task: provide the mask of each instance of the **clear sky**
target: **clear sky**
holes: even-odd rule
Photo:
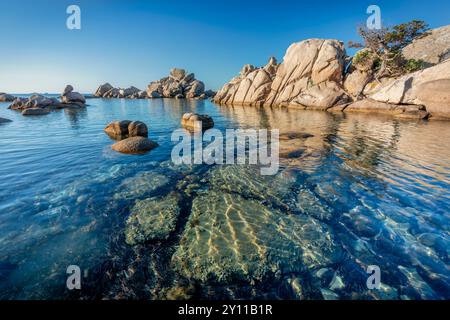
[[[217,89],[237,74],[244,64],[264,65],[272,54],[281,60],[287,47],[294,42],[313,37],[338,39],[344,41],[359,40],[356,29],[367,20],[366,8],[374,3],[381,7],[383,24],[388,26],[416,19],[426,20],[432,28],[450,24],[450,0],[393,0],[302,1],[272,0],[268,1],[236,0],[149,0],[145,1],[93,0],[0,0],[0,92],[20,93],[41,92],[60,92],[66,84],[72,84],[79,91],[86,93],[95,91],[98,85],[108,81],[114,86],[126,87],[132,85],[144,90],[149,82],[167,75],[171,67],[181,67],[195,73],[197,78],[205,82],[208,88]],[[66,25],[66,9],[71,3],[81,7],[81,30],[67,30]]]

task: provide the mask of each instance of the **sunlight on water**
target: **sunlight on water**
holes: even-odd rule
[[[23,117],[0,102],[0,116],[14,121],[0,126],[0,299],[144,298],[161,299],[181,297],[214,298],[346,299],[450,299],[449,251],[450,247],[450,126],[448,122],[412,122],[377,116],[245,107],[220,107],[205,101],[161,100],[113,100],[91,99],[86,109],[77,111],[60,110],[43,117]],[[276,176],[260,176],[258,168],[250,166],[175,166],[170,160],[172,131],[178,128],[182,113],[191,112],[210,114],[219,130],[238,128],[265,128],[280,129],[281,168]],[[102,130],[110,121],[123,119],[144,121],[149,127],[149,137],[161,146],[147,154],[138,156],[121,155],[111,150],[112,141]],[[66,288],[66,267],[74,264],[80,266],[84,272],[82,291],[70,293]],[[366,285],[368,265],[380,266],[382,274],[381,290],[368,290]],[[159,217],[161,223],[155,223],[148,217]],[[172,215],[163,216],[166,209]]]

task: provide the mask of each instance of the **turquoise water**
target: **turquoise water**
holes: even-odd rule
[[[0,103],[0,116],[14,121],[0,126],[0,299],[88,299],[113,298],[150,299],[184,298],[361,299],[450,299],[449,251],[450,247],[450,126],[448,122],[426,122],[400,121],[387,117],[356,114],[332,114],[312,111],[216,106],[207,101],[161,100],[114,100],[92,99],[85,110],[58,110],[46,116],[28,117],[7,109],[8,103]],[[279,173],[273,177],[261,177],[254,168],[247,166],[176,166],[169,160],[173,144],[169,139],[185,112],[207,113],[214,119],[216,128],[279,128],[282,133],[308,133],[304,137],[281,142],[281,151],[290,151],[290,156],[282,159]],[[126,221],[137,201],[155,197],[159,199],[175,193],[179,200],[180,211],[175,229],[167,239],[130,246],[125,241]],[[118,154],[111,150],[112,141],[102,130],[111,120],[143,120],[149,127],[149,137],[161,146],[145,155],[133,156]],[[81,291],[66,290],[66,268],[70,265],[79,265],[83,273]],[[369,290],[366,285],[368,265],[381,267],[381,290]]]

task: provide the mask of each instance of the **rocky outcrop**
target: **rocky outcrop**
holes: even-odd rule
[[[203,82],[195,79],[195,75],[192,73],[188,73],[183,69],[174,68],[170,71],[170,75],[157,81],[152,82],[149,84],[146,92],[149,98],[175,98],[179,99],[186,98],[207,98],[205,91],[205,86]]]
[[[376,93],[369,97],[373,100],[390,104],[403,105],[413,105],[424,106],[427,112],[431,113],[431,118],[446,118],[450,119],[450,59],[433,67],[406,75],[378,89]]]
[[[17,98],[9,94],[4,93],[0,93],[0,102],[12,102]]]
[[[195,79],[195,75],[192,73],[187,73],[184,69],[174,68],[171,71],[169,76],[156,81],[151,82],[148,86],[147,90],[141,90],[132,86],[126,89],[118,88],[114,88],[111,84],[107,83],[99,86],[95,93],[95,97],[110,98],[140,99],[169,98],[173,98],[182,99],[186,98],[197,99],[206,99],[214,96],[216,93],[210,90],[205,91],[205,86],[203,82]]]
[[[94,95],[98,97],[103,97],[106,93],[114,88],[111,84],[107,83],[104,84],[99,86],[99,87],[95,93]]]
[[[192,113],[188,113],[184,114],[181,120],[181,125],[185,128],[189,130],[198,131],[206,130],[211,128],[214,127],[214,123],[213,119],[209,116],[207,115],[203,115]]]
[[[426,35],[413,41],[414,42],[403,49],[403,54],[406,59],[410,59],[421,60],[425,62],[426,66],[432,66],[442,62],[450,58],[450,26],[443,26],[445,27],[438,28],[431,31]]]
[[[139,89],[133,86],[126,88],[114,88],[110,83],[106,83],[99,86],[94,95],[97,97],[106,98],[114,98],[137,99],[143,99],[147,98],[146,92]]]
[[[112,145],[112,149],[118,152],[129,154],[142,154],[147,152],[157,147],[158,145],[157,143],[150,140],[147,138],[138,136],[136,137],[130,137],[120,141]]]
[[[58,99],[54,98],[48,98],[42,95],[38,94],[35,94],[28,98],[16,98],[13,102],[9,107],[9,109],[16,110],[23,110],[31,108],[47,108],[58,107],[62,104],[61,103]]]
[[[256,68],[250,65],[244,66],[239,76],[233,79],[218,92],[214,99],[216,103],[223,104],[285,106],[292,106],[317,109],[326,109],[336,104],[348,102],[348,98],[346,93],[342,90],[343,74],[345,62],[345,49],[343,43],[335,40],[310,39],[291,45],[287,51],[282,64],[278,65],[275,58],[271,58],[266,66],[262,68]]]
[[[64,105],[61,107],[85,107],[86,99],[83,95],[78,92],[73,92],[74,88],[70,85],[67,85],[63,92],[61,96],[61,103]]]
[[[256,68],[252,65],[245,65],[242,69],[238,77],[236,77],[227,84],[215,95],[214,100],[217,103],[221,104],[254,105],[256,106],[264,104],[269,93],[270,93],[272,82],[275,77],[278,67],[276,59],[272,56],[266,66],[261,68]]]
[[[368,99],[358,101],[346,106],[345,111],[348,112],[361,112],[370,113],[387,114],[392,115],[398,118],[409,119],[427,119],[430,115],[426,110],[424,106],[416,105],[400,105],[387,103],[376,101]]]
[[[111,138],[119,140],[130,137],[138,137],[136,136],[144,137],[148,137],[148,129],[145,123],[138,121],[134,121],[125,120],[121,121],[115,121],[107,125],[107,126],[104,130],[106,134],[108,134]]]

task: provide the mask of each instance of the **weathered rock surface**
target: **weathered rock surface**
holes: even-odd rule
[[[191,215],[182,236],[179,247],[172,258],[175,269],[186,277],[200,281],[214,281],[218,282],[239,281],[254,282],[295,272],[302,272],[338,262],[342,256],[342,252],[327,227],[313,218],[302,215],[287,215],[277,210],[266,207],[259,201],[244,198],[239,195],[210,191],[195,198],[193,202]]]
[[[143,93],[145,92],[133,86],[126,88],[114,88],[110,83],[106,83],[99,86],[94,95],[97,97],[108,98],[115,98],[138,99],[144,99],[148,97]]]
[[[361,112],[372,113],[387,114],[392,115],[399,118],[408,119],[427,119],[430,115],[426,110],[424,106],[418,105],[400,105],[381,102],[369,99],[357,101],[345,107],[344,112]]]
[[[260,105],[264,104],[269,93],[270,93],[272,82],[275,76],[278,66],[276,59],[272,57],[266,66],[261,68],[256,68],[251,65],[245,65],[242,69],[239,76],[233,79],[227,84],[215,95],[214,100],[217,103],[231,105],[229,104],[246,105]]]
[[[345,92],[341,90],[343,78],[343,73],[345,62],[345,49],[343,43],[335,40],[310,39],[291,45],[288,49],[281,65],[277,65],[275,58],[271,58],[266,66],[258,69],[250,65],[244,66],[239,76],[233,79],[218,92],[214,99],[216,103],[225,104],[285,106],[292,104],[296,106],[301,105],[311,108],[326,108],[341,101],[347,100]],[[324,95],[319,91],[326,89]],[[329,93],[333,97],[326,97]]]
[[[196,131],[199,130],[206,130],[211,128],[214,127],[214,122],[212,118],[211,117],[207,115],[203,115],[192,113],[188,113],[184,114],[181,120],[181,124],[184,128]]]
[[[147,138],[141,137],[131,137],[120,141],[112,145],[112,149],[118,152],[129,154],[141,154],[149,151],[157,147],[158,145],[157,143],[152,141]]]
[[[430,113],[432,117],[446,117],[450,119],[450,59],[433,67],[406,75],[382,87],[374,94],[369,97],[374,100],[391,104],[404,105],[416,105],[425,106],[426,110]]]
[[[84,107],[86,102],[86,99],[81,93],[72,91],[74,90],[73,86],[69,85],[67,85],[63,92],[61,96],[61,103],[67,107],[74,107],[72,106]]]
[[[174,193],[164,198],[151,198],[137,201],[131,212],[131,213],[126,223],[125,235],[127,244],[134,245],[153,240],[166,240],[175,229],[180,210],[178,203],[179,199]]]
[[[122,139],[130,137],[138,137],[136,136],[144,137],[148,137],[148,129],[145,123],[138,121],[134,121],[124,120],[122,121],[115,121],[107,125],[107,126],[104,130],[111,138],[118,139]]]
[[[99,87],[95,93],[94,95],[98,97],[102,97],[109,91],[113,89],[113,86],[111,84],[107,83],[104,84],[99,86]]]
[[[432,66],[445,61],[450,58],[450,26],[444,26],[430,31],[428,35],[415,40],[409,45],[403,49],[403,55],[408,59],[423,60],[426,64],[426,66]]]
[[[9,94],[4,93],[0,93],[0,102],[12,102],[17,98]]]
[[[188,98],[201,98],[205,93],[205,86],[203,82],[195,79],[195,75],[192,73],[188,73],[183,69],[173,68],[168,76],[157,81],[152,82],[148,85],[147,92],[147,96],[150,98],[175,98],[179,99]]]

